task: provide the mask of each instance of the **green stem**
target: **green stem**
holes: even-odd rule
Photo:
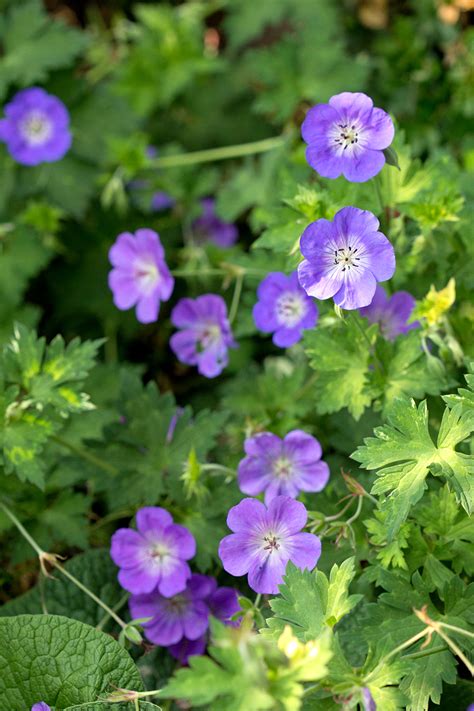
[[[235,477],[236,473],[234,469],[215,463],[205,464],[201,465],[201,471],[215,471],[233,475]]]
[[[39,556],[42,556],[46,553],[39,546],[35,540],[33,539],[13,513],[4,503],[0,502],[0,507],[8,517]]]
[[[382,194],[380,184],[378,178],[378,176],[376,176],[372,179],[373,185],[374,183],[376,193],[380,208],[381,214],[384,215],[385,213],[385,208]]]
[[[359,322],[357,315],[351,311],[349,317],[356,326],[359,331],[362,335],[367,343],[369,347],[369,352],[373,353],[375,365],[383,372],[386,372],[383,364],[376,355],[374,350],[373,345],[368,337],[366,332]]]
[[[57,435],[54,435],[50,438],[58,444],[72,452],[83,459],[112,475],[117,476],[120,472],[116,467],[102,460],[86,450],[71,443]]]
[[[260,604],[262,596],[262,594],[260,593],[258,593],[255,599],[254,603],[254,607],[257,609],[259,609]]]
[[[363,497],[362,495],[358,497],[358,501],[356,510],[354,514],[345,522],[347,526],[350,526],[359,516],[361,512],[363,501]]]
[[[444,651],[448,648],[444,645],[443,646],[439,646],[406,655],[403,655],[402,660],[412,659],[417,659]]]
[[[266,152],[280,147],[284,145],[286,138],[279,136],[253,142],[185,153],[175,155],[165,156],[153,160],[149,163],[153,169],[158,169],[186,166],[235,158]]]
[[[129,595],[127,592],[112,609],[116,614],[125,604],[129,600]],[[110,617],[109,611],[106,613],[96,626],[96,629],[101,630],[103,629]]]
[[[387,661],[400,652],[409,647],[424,637],[430,632],[430,628],[426,627],[423,630],[399,645],[390,652],[381,658],[379,662],[369,675],[365,678],[364,682],[367,684],[370,680]]]
[[[444,628],[449,629],[459,634],[461,634],[469,637],[474,639],[474,634],[469,631],[464,629],[444,622],[438,621],[437,624]]]
[[[237,314],[241,296],[244,278],[244,274],[238,274],[236,278],[234,291],[232,300],[229,312],[229,323],[232,324]]]

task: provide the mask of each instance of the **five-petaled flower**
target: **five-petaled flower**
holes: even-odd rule
[[[181,641],[183,648],[172,647],[174,654],[183,658],[182,652],[185,644],[185,640],[197,643],[190,648],[203,650],[202,646],[205,642],[204,636],[208,628],[212,605],[217,604],[211,601],[213,596],[217,595],[221,590],[219,599],[221,618],[226,619],[239,609],[235,592],[228,588],[217,589],[215,581],[207,576],[197,574],[193,574],[188,581],[185,589],[170,597],[164,597],[157,589],[148,594],[132,595],[129,601],[131,615],[135,619],[151,618],[143,624],[147,638],[153,643],[163,646],[178,645]]]
[[[371,212],[352,207],[343,207],[335,216],[332,222],[325,219],[320,219],[312,223],[305,229],[300,242],[301,251],[305,259],[298,267],[298,277],[301,285],[308,294],[319,299],[334,298],[334,302],[342,308],[350,310],[368,306],[373,299],[378,281],[385,281],[391,278],[395,270],[395,256],[393,247],[385,235],[378,231],[379,221]]]
[[[71,146],[72,138],[69,126],[69,113],[64,104],[56,97],[37,87],[33,87],[19,91],[5,107],[5,118],[0,121],[0,140],[6,143],[9,153],[18,163],[31,166],[46,162],[54,162],[62,159]]]
[[[192,229],[195,241],[199,243],[204,243],[210,241],[222,248],[227,248],[232,246],[238,239],[238,231],[235,225],[224,221],[218,217],[215,211],[215,200],[212,198],[205,198],[201,200],[202,213],[192,222]]]
[[[317,439],[301,430],[293,430],[283,439],[269,432],[263,432],[245,440],[244,447],[247,456],[239,463],[238,472],[239,487],[245,493],[253,496],[265,491],[265,503],[269,504],[271,500],[280,495],[296,497],[300,491],[313,492],[321,491],[325,486],[329,478],[329,466],[321,459],[322,451],[321,446]]]
[[[143,228],[137,230],[135,234],[127,232],[120,234],[109,252],[109,259],[113,267],[109,275],[109,286],[112,291],[115,305],[121,310],[127,310],[136,305],[136,317],[142,323],[150,323],[157,320],[161,301],[167,301],[171,296],[174,286],[174,280],[165,261],[164,250],[158,234],[150,229]]]
[[[121,568],[118,577],[121,587],[135,594],[145,594],[157,590],[163,597],[171,597],[183,591],[192,573],[186,561],[195,556],[196,548],[194,537],[185,527],[174,523],[171,514],[163,508],[155,507],[144,507],[137,512],[136,517],[137,531],[127,528],[118,529],[111,538],[111,557],[115,564]]]
[[[246,498],[229,510],[227,524],[233,533],[222,539],[219,546],[219,554],[225,570],[233,576],[240,576],[248,573],[248,585],[259,594],[277,594],[289,560],[299,568],[313,570],[320,556],[322,544],[316,535],[301,531],[307,520],[306,508],[302,503],[286,496],[278,496],[271,501],[267,509],[263,503],[256,499]]]
[[[378,174],[385,164],[384,150],[391,144],[394,134],[394,127],[390,116],[380,108],[375,108],[371,99],[363,93],[345,92],[331,97],[328,104],[318,104],[309,110],[302,125],[302,137],[308,145],[306,152],[307,162],[322,176],[328,178],[336,178],[343,174],[346,179],[352,182],[364,182]]]
[[[300,340],[304,330],[315,326],[318,318],[318,309],[312,298],[308,297],[299,284],[297,271],[288,276],[279,272],[270,272],[260,284],[257,292],[258,300],[253,309],[253,318],[258,329],[264,332],[273,332],[273,341],[275,345],[284,348],[291,346]]]
[[[222,297],[214,294],[204,294],[195,299],[185,298],[181,299],[172,311],[171,318],[172,324],[180,330],[171,337],[170,344],[173,351],[180,361],[189,365],[196,365],[200,374],[208,378],[212,378],[220,374],[228,362],[228,349],[236,346],[228,319],[226,305]]]
[[[396,292],[389,299],[383,287],[378,284],[374,296],[370,305],[360,309],[360,314],[368,319],[369,323],[378,323],[382,334],[386,340],[394,340],[398,335],[406,333],[411,330],[420,326],[418,321],[408,323],[415,306],[416,302],[413,296],[408,292],[404,291]]]

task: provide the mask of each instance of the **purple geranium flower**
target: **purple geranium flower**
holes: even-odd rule
[[[209,378],[219,375],[228,362],[228,349],[238,347],[233,338],[227,315],[227,307],[222,297],[212,294],[205,294],[195,299],[185,298],[181,299],[172,311],[171,318],[173,325],[181,330],[170,338],[170,345],[173,351],[180,361],[189,365],[197,365],[199,373]]]
[[[184,590],[192,572],[186,562],[195,555],[196,549],[195,539],[185,527],[175,524],[170,512],[158,507],[144,507],[136,513],[137,531],[127,528],[118,529],[111,538],[111,556],[115,564],[121,568],[118,578],[122,587],[133,594],[150,593],[156,589],[165,597],[170,597]]]
[[[46,704],[47,703],[41,701],[41,702],[36,703],[32,706],[31,711],[51,711],[51,710],[50,706]]]
[[[375,176],[384,167],[385,159],[383,151],[391,144],[394,134],[394,127],[390,116],[380,108],[374,108],[372,100],[363,93],[345,92],[331,97],[328,104],[318,104],[309,110],[302,125],[302,137],[308,145],[306,156],[308,163],[322,176],[328,178],[336,178],[343,174],[346,179],[352,182],[364,182]]]
[[[217,583],[214,578],[208,577],[208,593],[205,600],[209,608],[210,614],[223,622],[227,624],[234,625],[230,620],[233,615],[238,612],[240,608],[236,591],[228,587],[217,588]],[[198,654],[202,654],[206,648],[208,636],[206,632],[203,636],[196,640],[191,640],[184,638],[179,642],[169,647],[169,652],[183,664],[187,664],[189,657]],[[203,578],[206,576],[198,576]]]
[[[300,491],[317,492],[324,488],[329,478],[329,466],[321,459],[322,451],[321,446],[317,439],[300,430],[293,430],[282,439],[276,435],[269,432],[263,432],[245,440],[244,447],[247,456],[239,463],[238,478],[240,489],[245,493],[254,496],[265,490],[265,504],[280,495],[296,497]]]
[[[321,546],[319,538],[315,535],[301,531],[307,520],[306,508],[302,503],[285,496],[278,496],[272,500],[267,509],[264,504],[256,499],[246,498],[228,512],[227,525],[234,532],[220,541],[219,553],[224,569],[232,575],[239,576],[248,573],[248,585],[257,593],[272,594],[278,593],[278,586],[282,583],[288,560],[300,568],[313,570],[320,556]]]
[[[0,121],[0,140],[6,142],[9,153],[18,163],[31,166],[46,162],[53,162],[62,159],[71,146],[72,138],[69,128],[69,113],[64,104],[56,97],[37,87],[19,91],[5,107],[5,118]]]
[[[386,340],[394,340],[398,335],[403,334],[412,329],[419,327],[419,322],[408,323],[416,302],[413,296],[409,293],[405,291],[396,292],[389,299],[383,287],[377,285],[374,296],[370,305],[360,309],[359,313],[368,319],[370,323],[378,323],[382,334]]]
[[[165,646],[173,645],[185,638],[192,641],[200,639],[207,629],[209,620],[210,610],[207,600],[209,593],[209,580],[207,576],[193,574],[190,578],[185,589],[170,597],[165,597],[157,590],[148,594],[131,596],[129,601],[130,611],[133,619],[152,618],[143,624],[146,636],[152,642],[158,645]]]
[[[127,310],[136,305],[136,317],[142,323],[150,323],[156,321],[159,313],[160,301],[167,301],[171,296],[174,286],[174,280],[170,273],[164,258],[164,251],[158,234],[150,229],[143,228],[137,230],[135,234],[127,232],[120,234],[109,252],[109,259],[113,267],[109,275],[109,286],[112,291],[115,305],[121,310]]]
[[[176,201],[172,196],[167,193],[163,191],[158,191],[153,194],[151,201],[151,209],[156,212],[164,211],[171,208],[175,205]]]
[[[301,252],[306,259],[298,266],[298,277],[301,285],[308,294],[319,299],[334,298],[334,302],[342,308],[350,310],[368,306],[374,297],[377,282],[390,279],[395,271],[395,256],[393,247],[385,235],[378,231],[379,221],[371,212],[352,207],[345,207],[335,214],[333,222],[324,219],[320,219],[312,223],[305,229],[300,242]]]
[[[227,248],[232,246],[238,239],[238,230],[234,224],[225,222],[216,215],[215,210],[215,201],[212,197],[201,200],[202,214],[192,222],[192,228],[196,241],[200,243],[211,241],[221,248]]]
[[[253,317],[257,328],[264,332],[273,332],[273,341],[275,345],[283,348],[291,346],[300,340],[303,330],[314,327],[318,318],[318,310],[314,302],[299,285],[297,271],[288,276],[279,272],[273,272],[268,274],[260,284],[257,291],[258,300],[253,309]]]

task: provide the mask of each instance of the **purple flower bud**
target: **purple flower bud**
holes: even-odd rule
[[[257,291],[258,301],[253,308],[253,318],[258,329],[264,332],[273,332],[273,341],[275,345],[284,348],[291,346],[300,340],[304,330],[315,326],[318,318],[318,309],[312,298],[308,297],[303,288],[299,285],[297,271],[288,276],[278,272],[273,272],[268,274],[260,284]]]
[[[278,496],[271,501],[268,507],[256,499],[247,498],[229,510],[227,524],[233,533],[220,541],[219,554],[225,570],[232,575],[237,576],[248,574],[248,584],[256,593],[277,594],[289,560],[299,568],[313,570],[320,556],[322,544],[316,535],[300,531],[307,522],[306,508],[302,503],[285,496]]]
[[[385,164],[384,150],[391,144],[394,134],[394,127],[390,116],[382,109],[374,108],[372,100],[363,93],[345,92],[331,97],[328,104],[318,104],[309,110],[302,125],[302,137],[308,145],[306,156],[308,163],[322,176],[328,178],[336,178],[343,174],[346,179],[352,182],[364,182],[378,174]]]
[[[336,214],[332,222],[325,219],[320,219],[310,224],[305,230],[301,238],[300,247],[305,260],[298,267],[298,277],[301,285],[309,295],[321,299],[334,298],[334,302],[343,309],[351,310],[367,306],[372,302],[378,282],[390,279],[395,271],[395,256],[393,247],[385,235],[378,231],[379,221],[371,212],[352,207],[345,207]]]
[[[164,251],[158,234],[150,229],[143,228],[137,230],[135,234],[127,232],[120,234],[109,252],[109,259],[113,267],[109,275],[109,286],[113,293],[114,303],[119,310],[127,310],[136,305],[136,318],[142,323],[150,323],[157,320],[159,312],[160,302],[169,300],[174,287],[174,280],[168,269],[164,256]]]
[[[69,113],[64,104],[56,97],[37,87],[33,87],[18,92],[5,107],[5,118],[0,121],[0,140],[6,142],[9,153],[18,163],[31,166],[46,162],[54,162],[62,159],[71,146],[72,138],[69,128]]]

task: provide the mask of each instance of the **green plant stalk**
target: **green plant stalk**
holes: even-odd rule
[[[74,454],[112,475],[117,476],[120,472],[116,467],[102,460],[86,450],[75,445],[69,442],[63,438],[57,435],[53,435],[51,439],[58,444],[74,453]]]
[[[253,142],[197,151],[161,157],[149,162],[153,169],[173,168],[223,160],[242,157],[266,152],[283,146],[286,140],[282,135]]]
[[[35,551],[40,559],[40,565],[44,570],[44,562],[47,561],[75,585],[98,604],[111,617],[117,622],[122,629],[126,629],[128,625],[107,605],[82,583],[64,568],[53,554],[49,554],[41,549],[37,542],[32,538],[12,511],[2,502],[0,502],[0,507]]]
[[[244,278],[244,274],[237,274],[236,278],[233,296],[229,312],[229,323],[232,324],[235,319],[237,315],[242,291]]]

